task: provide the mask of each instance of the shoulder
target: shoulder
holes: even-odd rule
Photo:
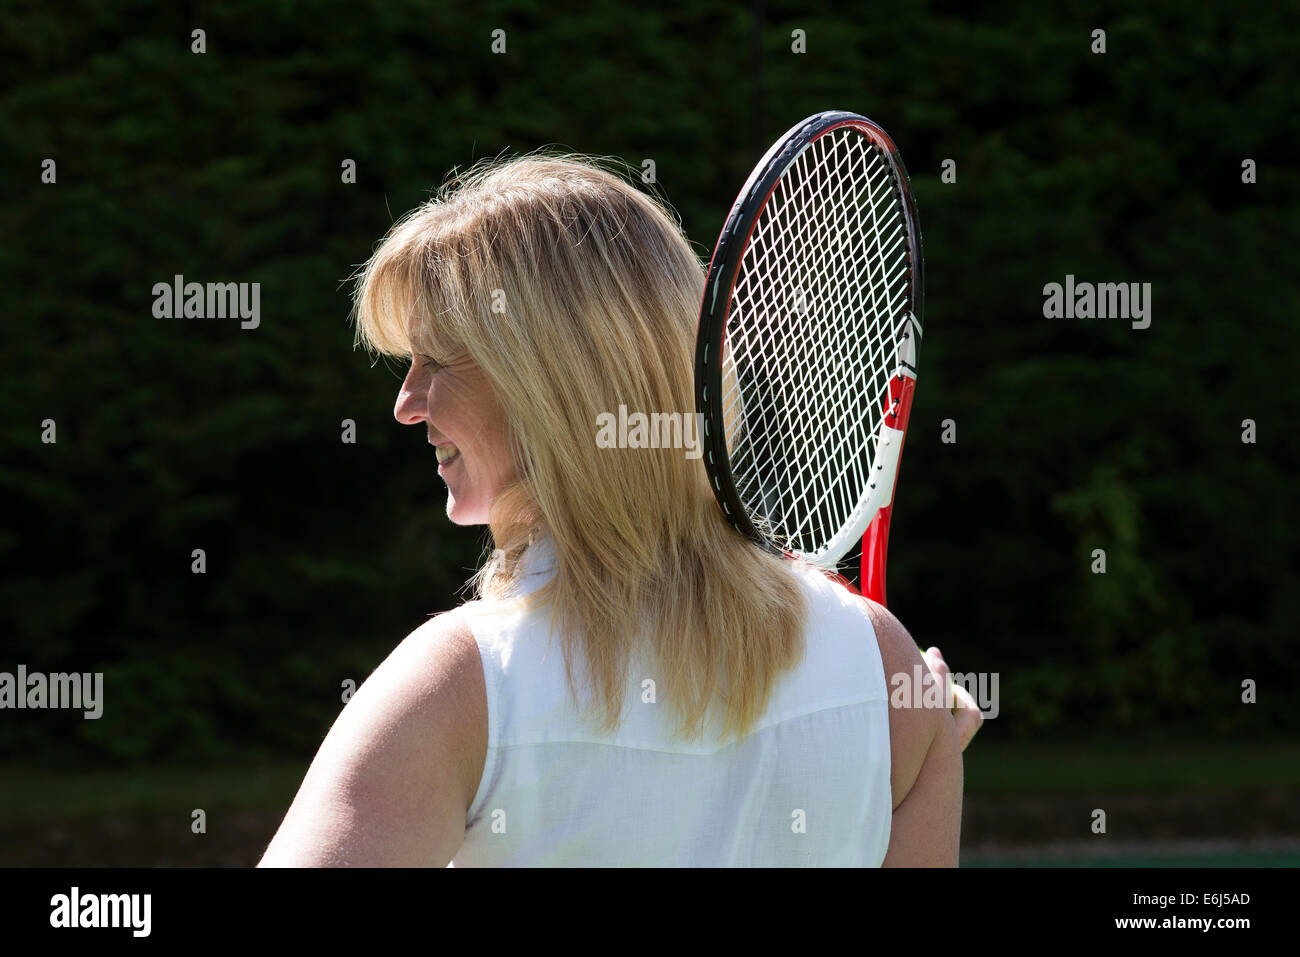
[[[263,865],[316,866],[342,864],[381,866],[445,865],[463,842],[467,811],[477,789],[487,745],[486,699],[477,643],[462,616],[450,612],[428,621],[406,637],[370,675],[343,708],[322,744],[285,819],[263,858]]]
[[[808,602],[807,611],[815,615],[822,613],[836,614],[842,617],[855,618],[866,617],[865,599],[847,586],[843,579],[823,569],[804,561],[786,559],[782,564],[790,569]]]
[[[932,745],[943,729],[943,722],[952,720],[942,707],[915,706],[917,701],[928,701],[938,689],[938,682],[924,662],[916,643],[901,622],[885,606],[862,597],[875,632],[887,685],[890,690],[891,783],[894,808],[898,807],[906,797],[919,777]]]
[[[477,643],[470,625],[472,611],[467,605],[456,609],[435,615],[408,634],[389,656],[408,656],[433,666],[445,667],[452,666],[460,668],[466,667],[468,660],[478,656]]]
[[[891,789],[895,809],[906,798],[920,775],[933,743],[943,730],[945,719],[952,723],[949,714],[941,707],[917,706],[917,701],[934,703],[939,684],[924,662],[915,642],[896,616],[885,607],[859,594],[812,566],[798,569],[810,600],[809,612],[826,627],[841,631],[859,621],[870,624],[878,647],[890,706],[888,710],[891,758]]]
[[[463,788],[465,807],[469,807],[477,790],[487,744],[488,709],[486,683],[479,645],[470,623],[472,612],[466,608],[435,616],[407,636],[370,679],[380,678],[380,685],[393,685],[396,692],[415,696],[406,717],[423,731],[444,736],[449,751],[457,757],[455,770]]]

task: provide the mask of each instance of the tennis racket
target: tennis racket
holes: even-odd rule
[[[909,178],[894,143],[881,127],[854,112],[820,112],[792,127],[760,160],[735,201],[713,251],[702,301],[696,348],[696,404],[704,424],[703,458],[717,501],[735,528],[769,550],[836,571],[849,587],[884,605],[886,560],[892,506],[916,381],[923,294],[921,241]]]

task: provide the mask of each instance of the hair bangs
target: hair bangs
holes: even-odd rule
[[[455,329],[466,298],[454,256],[449,256],[443,203],[431,200],[394,225],[357,277],[354,295],[355,345],[374,354],[402,358],[425,354],[441,362],[457,350],[461,339]]]

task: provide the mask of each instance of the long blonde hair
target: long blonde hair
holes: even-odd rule
[[[573,696],[575,652],[581,651],[601,712],[599,726],[607,734],[620,725],[630,658],[643,649],[654,679],[659,698],[671,706],[678,736],[702,736],[715,698],[723,704],[722,736],[746,737],[765,710],[780,674],[797,666],[805,651],[803,594],[783,560],[753,545],[727,524],[710,490],[702,462],[678,448],[601,448],[596,441],[598,416],[618,410],[694,413],[692,355],[705,272],[668,207],[606,169],[613,163],[579,155],[532,155],[484,163],[450,179],[434,197],[397,222],[359,274],[355,292],[357,345],[385,355],[410,357],[407,319],[446,349],[467,353],[491,382],[506,414],[518,480],[493,502],[490,529],[495,549],[473,580],[480,598],[505,597],[515,579],[517,558],[543,530],[555,545],[556,575],[528,601],[550,604]]]

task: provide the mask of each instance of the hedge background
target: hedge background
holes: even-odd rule
[[[900,145],[916,188],[927,267],[925,339],[891,543],[890,605],[922,644],[939,644],[955,670],[999,672],[1002,715],[982,733],[1013,738],[1182,732],[1230,741],[1296,733],[1294,628],[1300,613],[1294,477],[1300,464],[1296,273],[1300,102],[1293,6],[1083,5],[921,3],[866,9],[814,1],[674,11],[618,4],[230,3],[75,3],[0,11],[6,53],[0,57],[0,277],[12,300],[0,332],[3,669],[105,671],[105,717],[29,711],[0,714],[0,755],[55,767],[215,764],[313,752],[340,705],[340,681],[361,680],[425,615],[451,606],[484,544],[482,530],[451,527],[425,434],[391,419],[399,374],[352,351],[348,278],[391,224],[459,165],[550,144],[656,164],[660,185],[705,259],[737,189],[769,141],[804,116],[829,108],[856,110],[881,123]],[[188,280],[261,283],[261,324],[153,318],[151,286],[178,273]],[[1043,284],[1077,280],[1152,283],[1152,324],[1043,318]],[[1240,704],[1245,678],[1260,682],[1260,704]],[[193,548],[207,550],[207,574],[190,573]],[[1091,573],[1092,549],[1107,550],[1107,574]],[[356,160],[358,183],[341,183],[341,162]],[[507,53],[491,54],[492,30],[506,30]],[[207,31],[207,53],[190,52],[194,28]],[[57,161],[57,184],[40,182],[44,159]],[[346,418],[357,421],[357,444],[339,441]],[[1091,53],[1093,29],[1106,30],[1106,53]],[[42,443],[43,420],[57,422],[57,444]],[[1245,158],[1257,162],[1257,183],[1241,182]],[[941,442],[943,419],[956,422],[957,443]],[[806,31],[807,53],[791,52],[793,30]],[[956,183],[941,182],[943,160],[956,160]],[[1242,443],[1244,418],[1256,421],[1257,442]]]

